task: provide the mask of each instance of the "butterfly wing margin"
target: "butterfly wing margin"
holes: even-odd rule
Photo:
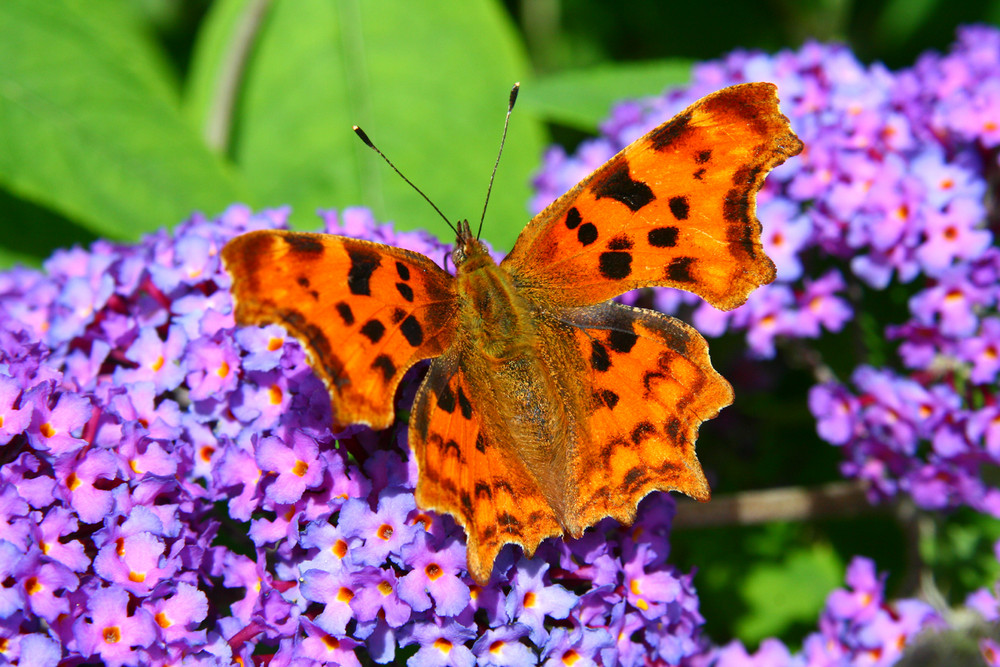
[[[770,170],[801,151],[803,145],[780,112],[774,84],[750,83],[728,87],[704,98],[622,150],[573,189],[566,193],[529,222],[503,264],[523,291],[568,307],[601,303],[631,289],[646,286],[671,286],[693,292],[726,311],[742,304],[752,290],[773,280],[776,269],[761,247],[761,225],[756,216],[756,195]]]
[[[325,383],[331,395],[334,422],[341,425],[361,422],[379,430],[392,424],[394,392],[406,371],[419,360],[440,355],[451,343],[456,303],[452,277],[424,255],[385,245],[333,235],[261,229],[238,236],[225,246],[221,256],[232,279],[236,321],[242,325],[280,324],[306,348],[312,368]]]
[[[466,531],[469,572],[478,583],[485,585],[489,580],[497,554],[506,543],[518,543],[530,556],[543,539],[563,533],[550,506],[508,440],[497,436],[498,428],[490,426],[496,417],[475,400],[490,396],[489,389],[476,386],[474,377],[462,369],[460,349],[455,349],[434,360],[414,402],[409,430],[410,444],[418,465],[419,475],[416,496],[418,506],[452,515]]]
[[[711,366],[706,341],[695,329],[674,318],[650,311],[610,302],[602,305],[565,312],[565,321],[574,323],[574,338],[580,354],[589,361],[583,390],[589,392],[591,406],[587,416],[589,436],[574,454],[571,474],[575,487],[577,531],[609,516],[630,524],[634,519],[636,504],[653,490],[678,491],[704,502],[710,498],[710,489],[694,449],[700,423],[713,417],[733,400],[732,386]]]

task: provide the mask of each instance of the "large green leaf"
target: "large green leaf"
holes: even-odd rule
[[[547,120],[590,132],[596,130],[600,122],[607,117],[613,104],[621,100],[646,97],[658,94],[668,87],[686,84],[690,79],[691,60],[670,60],[637,63],[601,65],[593,68],[561,72],[538,79],[524,94],[523,106],[541,115]]]
[[[4,0],[0,5],[0,185],[12,195],[48,209],[95,232],[115,238],[135,238],[142,232],[178,222],[194,208],[215,212],[242,194],[220,158],[211,153],[179,112],[173,80],[152,41],[124,1],[85,2],[81,0]],[[3,225],[32,225],[32,221],[6,218]]]
[[[296,226],[316,227],[315,208],[369,205],[381,219],[394,219],[401,228],[428,227],[447,239],[451,234],[430,207],[353,135],[351,125],[361,125],[381,149],[452,218],[478,218],[498,146],[509,86],[529,74],[526,58],[502,7],[494,0],[467,0],[461,3],[414,3],[401,0],[278,0],[264,18],[254,53],[247,65],[233,155],[252,186],[257,205],[293,204]],[[528,178],[540,155],[543,133],[532,115],[515,112],[483,237],[507,248],[527,220]],[[214,37],[237,34],[235,30],[216,27]],[[207,47],[199,51],[208,54],[219,50]]]
[[[842,566],[835,552],[826,544],[817,544],[805,548],[795,548],[778,560],[765,564],[758,564],[747,574],[743,595],[749,611],[737,623],[737,634],[745,641],[752,644],[772,635],[779,635],[796,623],[813,626],[830,592],[842,584]]]

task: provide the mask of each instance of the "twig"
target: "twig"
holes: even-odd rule
[[[864,486],[856,482],[843,481],[830,483],[816,488],[793,487],[744,492],[718,497],[707,503],[698,503],[679,498],[677,514],[673,522],[673,528],[692,528],[731,525],[749,525],[774,521],[801,520],[858,515],[885,510],[872,506],[866,497]]]

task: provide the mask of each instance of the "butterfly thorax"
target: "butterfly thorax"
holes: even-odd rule
[[[528,305],[518,293],[508,273],[497,265],[484,244],[474,237],[460,235],[453,256],[456,266],[456,290],[458,297],[461,326],[464,334],[472,338],[488,358],[495,360],[507,359],[517,354],[532,342],[533,330]]]
[[[508,453],[516,457],[537,481],[560,522],[564,521],[566,508],[566,458],[577,429],[563,400],[566,368],[554,364],[541,340],[536,305],[520,294],[510,274],[496,263],[484,245],[473,237],[460,234],[453,258],[456,264],[456,290],[459,305],[456,337],[460,346],[474,353],[461,355],[463,372],[477,389],[477,397],[488,398],[480,406],[482,418],[502,448],[517,443]]]

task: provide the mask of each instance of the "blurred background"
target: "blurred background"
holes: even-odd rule
[[[126,241],[177,223],[197,211],[213,217],[234,201],[261,208],[291,205],[296,228],[318,228],[317,208],[365,206],[402,229],[426,228],[446,239],[450,236],[437,215],[352,134],[351,125],[361,125],[381,149],[452,219],[479,216],[498,145],[508,92],[515,80],[523,85],[489,208],[484,237],[506,250],[529,218],[530,180],[547,145],[556,142],[570,150],[595,132],[614,101],[654,95],[686,81],[692,64],[740,48],[773,52],[812,40],[845,42],[866,63],[879,61],[891,68],[908,66],[926,49],[947,49],[958,25],[976,22],[1000,24],[1000,2],[981,0],[786,0],[691,2],[576,0],[464,0],[460,4],[372,0],[1,0],[0,10],[0,267],[41,264],[54,249],[104,238]],[[913,594],[906,567],[918,546],[910,525],[886,511],[810,523],[774,522],[756,526],[689,527],[674,532],[672,560],[683,570],[697,569],[696,581],[709,634],[719,643],[736,636],[751,644],[773,633],[793,642],[811,628],[829,591],[842,583],[844,564],[857,552],[876,558],[880,569],[890,569],[896,593]],[[722,493],[837,480],[838,451],[817,442],[814,422],[801,399],[810,378],[792,378],[773,393],[748,400],[718,421],[730,430],[754,414],[762,441],[699,447]],[[957,596],[996,563],[987,550],[997,527],[971,512],[951,522],[934,562],[952,571]],[[735,370],[753,374],[770,372],[764,362]]]
[[[126,239],[178,222],[196,209],[213,216],[234,200],[256,207],[291,205],[296,227],[315,227],[315,208],[363,205],[402,228],[426,228],[443,235],[444,227],[429,208],[356,139],[349,129],[357,123],[452,219],[478,215],[497,148],[508,88],[515,80],[524,83],[490,210],[488,239],[506,249],[526,221],[530,177],[546,144],[555,140],[569,148],[594,131],[614,100],[653,95],[685,81],[690,63],[742,47],[775,51],[812,39],[845,41],[865,61],[903,67],[924,49],[946,47],[959,23],[1000,21],[1000,3],[981,0],[806,0],[608,3],[601,0],[466,0],[460,3],[345,0],[3,0],[0,11],[0,267],[18,261],[36,265],[54,249],[103,237]]]

